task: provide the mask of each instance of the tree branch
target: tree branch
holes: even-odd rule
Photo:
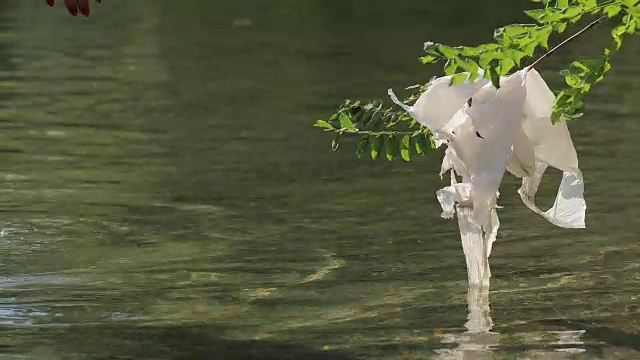
[[[608,16],[605,14],[589,24],[584,28],[579,31],[551,49],[524,69],[527,72],[536,65],[544,59],[552,54],[561,47],[578,37],[590,29],[594,27],[604,21]]]

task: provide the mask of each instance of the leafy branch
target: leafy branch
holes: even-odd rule
[[[522,67],[525,60],[531,59],[541,47],[547,52],[536,60],[530,61],[529,67],[533,66],[565,44],[606,19],[619,18],[619,23],[611,31],[612,43],[605,48],[602,57],[573,61],[568,68],[560,72],[568,87],[556,93],[556,102],[553,109],[552,122],[580,118],[584,109],[586,96],[594,85],[602,80],[611,67],[611,57],[620,49],[625,35],[634,34],[640,23],[640,0],[529,0],[542,5],[539,9],[525,11],[526,15],[535,20],[536,24],[510,24],[495,30],[493,42],[476,46],[452,46],[431,42],[424,43],[424,54],[419,60],[424,64],[443,63],[443,73],[451,76],[451,84],[476,80],[481,76],[491,81],[495,87],[499,87],[500,77],[507,75]],[[403,160],[410,161],[413,154],[422,155],[433,145],[428,129],[421,125],[406,112],[392,107],[386,109],[380,99],[363,104],[358,101],[346,100],[328,120],[318,120],[314,126],[335,134],[331,147],[335,152],[343,135],[360,135],[357,154],[360,158],[367,151],[374,160],[384,151],[387,160],[393,160],[399,154]],[[549,38],[554,33],[560,34],[586,16],[598,17],[593,22],[549,51]],[[404,102],[414,102],[428,87],[429,83],[410,87],[414,92]]]
[[[363,104],[358,101],[345,100],[338,110],[327,120],[318,120],[314,126],[335,134],[332,143],[332,149],[337,152],[341,137],[346,134],[351,135],[360,135],[360,139],[356,153],[358,157],[362,157],[365,153],[369,153],[372,159],[378,159],[383,153],[390,162],[399,154],[403,160],[410,161],[412,153],[423,155],[428,149],[432,147],[429,130],[420,124],[404,111],[399,111],[392,108],[385,108],[381,100],[376,100]],[[421,91],[415,94],[420,93],[425,90],[420,86]],[[411,101],[412,96],[405,101]]]

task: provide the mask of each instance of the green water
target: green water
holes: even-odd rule
[[[485,1],[277,0],[105,1],[88,20],[67,16],[61,6],[52,10],[39,1],[5,0],[0,5],[0,355],[12,359],[640,359],[640,195],[638,163],[640,156],[638,39],[629,39],[606,81],[592,94],[585,118],[570,126],[586,181],[587,230],[557,229],[525,208],[516,193],[518,181],[508,176],[501,189],[501,231],[492,256],[493,283],[489,294],[467,293],[465,265],[455,222],[442,219],[434,192],[445,184],[438,177],[440,153],[409,163],[356,160],[354,142],[345,142],[339,153],[329,151],[330,138],[310,125],[330,112],[344,98],[384,98],[388,87],[397,89],[429,79],[439,68],[422,66],[416,61],[424,40],[469,44],[489,40],[494,27],[522,19],[525,1]],[[539,69],[553,88],[561,84],[556,72],[572,58],[597,54],[610,37],[605,24],[562,50]],[[551,181],[544,183],[541,196],[551,202],[558,184]]]

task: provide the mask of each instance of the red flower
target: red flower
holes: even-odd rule
[[[90,12],[90,0],[64,0],[65,5],[71,15],[75,16],[79,13],[85,16],[89,16]],[[54,6],[56,0],[45,0],[49,6]],[[102,0],[94,0],[98,3],[102,3]]]

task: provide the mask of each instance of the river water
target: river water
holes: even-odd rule
[[[41,1],[5,0],[0,5],[0,355],[11,359],[640,359],[640,190],[638,186],[640,153],[638,39],[629,38],[606,80],[590,95],[586,117],[570,125],[586,181],[587,230],[560,230],[527,210],[517,195],[518,180],[508,176],[501,189],[501,231],[492,256],[492,286],[489,293],[467,289],[465,265],[455,222],[442,219],[434,192],[444,184],[438,177],[440,153],[434,152],[410,163],[357,160],[354,141],[346,141],[338,153],[330,152],[330,137],[310,125],[328,115],[343,98],[385,98],[387,89],[425,82],[439,70],[417,62],[424,40],[467,45],[489,40],[494,27],[518,21],[527,2],[484,1],[280,0],[165,0],[107,1],[94,8],[91,19],[72,18],[60,7],[51,10]],[[565,48],[538,68],[553,88],[562,84],[557,71],[575,57],[597,55],[610,36],[606,23]],[[551,203],[559,175],[542,186],[541,201]]]

